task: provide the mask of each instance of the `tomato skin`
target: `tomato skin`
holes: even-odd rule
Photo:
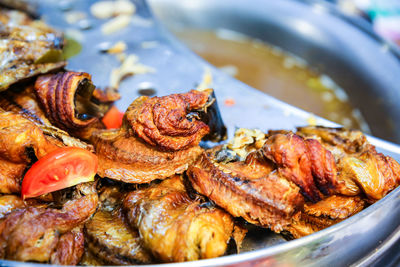
[[[21,195],[23,199],[30,198],[62,189],[73,186],[80,183],[93,181],[98,167],[98,160],[96,155],[84,149],[75,147],[63,147],[55,150],[47,154],[36,162],[32,166],[26,173],[22,182]]]
[[[114,106],[112,106],[104,116],[102,119],[102,123],[103,122],[107,129],[116,129],[121,127],[124,114],[120,111]]]

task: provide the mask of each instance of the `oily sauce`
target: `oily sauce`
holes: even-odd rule
[[[182,28],[184,29],[171,29],[181,41],[185,43],[189,48],[212,64],[247,84],[271,95],[283,101],[350,128],[359,129],[369,133],[369,128],[358,109],[354,108],[349,101],[346,92],[337,86],[330,78],[311,69],[304,61],[277,48],[260,41],[252,39],[237,33],[226,30],[207,31]]]

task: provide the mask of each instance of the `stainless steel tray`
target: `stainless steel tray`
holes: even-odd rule
[[[85,71],[91,73],[96,86],[108,86],[110,70],[120,64],[114,56],[99,52],[102,43],[123,40],[128,44],[129,52],[139,56],[140,62],[156,69],[155,73],[136,75],[125,80],[121,85],[120,90],[123,98],[115,104],[122,111],[139,95],[138,89],[146,87],[155,88],[158,95],[165,95],[174,92],[183,92],[195,87],[201,80],[205,68],[210,68],[213,78],[213,87],[221,104],[226,98],[235,98],[236,104],[230,107],[220,104],[222,115],[231,137],[236,126],[262,129],[292,129],[297,126],[306,125],[310,114],[280,101],[256,90],[222,73],[195,55],[171,36],[153,16],[145,0],[134,0],[137,10],[138,18],[133,21],[130,27],[105,37],[101,32],[99,26],[103,22],[90,16],[89,8],[93,1],[71,0],[67,2],[63,1],[42,0],[37,2],[40,12],[49,24],[62,30],[69,30],[75,27],[68,24],[64,19],[63,9],[68,2],[73,9],[86,12],[93,27],[83,32],[81,53],[69,60],[68,69]],[[256,229],[245,239],[245,248],[242,253],[213,259],[182,263],[167,264],[162,266],[290,266],[294,265],[311,266],[330,266],[367,265],[375,262],[399,239],[400,233],[398,229],[400,217],[400,187],[383,199],[354,216],[329,228],[298,240],[286,241],[280,236],[265,229]],[[400,161],[400,146],[372,137],[368,137],[381,151]],[[298,1],[280,0],[282,6],[294,4],[299,12],[310,12],[310,16],[319,16],[306,1]],[[376,63],[385,65],[393,73],[400,71],[400,64],[397,60],[382,61]],[[278,6],[275,1],[258,1],[248,2],[248,5],[260,5],[264,8],[273,8]],[[8,261],[2,260],[0,266],[32,266],[37,264]],[[212,1],[184,1],[188,5],[212,5]],[[317,117],[317,123],[332,126],[336,124]],[[149,41],[158,44],[150,48],[141,44]],[[376,42],[378,47],[381,40],[368,37],[371,43]],[[370,33],[357,30],[361,37]],[[348,23],[342,19],[337,23]]]

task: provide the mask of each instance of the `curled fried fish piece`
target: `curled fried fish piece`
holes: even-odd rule
[[[212,90],[201,92],[193,91],[183,94],[174,94],[169,96],[149,98],[145,97],[140,97],[132,103],[125,114],[123,125],[120,129],[97,131],[93,133],[91,141],[94,145],[99,161],[98,175],[130,183],[146,183],[156,179],[164,179],[173,175],[182,173],[193,163],[203,150],[199,145],[200,140],[208,134],[210,128],[220,132],[212,133],[214,137],[225,135],[226,131],[225,126],[221,125],[222,121],[217,110],[213,97]],[[203,120],[208,121],[208,126]],[[213,114],[209,110],[214,110]]]
[[[195,111],[207,113],[207,108],[212,105],[215,100],[212,96],[213,90],[197,91],[192,89],[190,92],[181,94],[174,94],[162,97],[155,97],[151,98],[144,96],[140,97],[131,104],[126,113],[126,120],[134,134],[149,144],[158,147],[162,150],[171,151],[181,150],[198,144],[205,135],[209,133],[210,129],[208,125],[200,120],[200,115]]]
[[[247,221],[254,224],[270,228],[274,231],[279,232],[283,230],[290,222],[290,218],[302,207],[304,200],[298,187],[293,183],[287,180],[276,171],[272,163],[265,160],[260,152],[253,152],[248,155],[245,161],[239,161],[227,163],[217,162],[215,152],[216,151],[210,150],[203,153],[199,159],[188,169],[187,174],[195,190],[204,195],[226,210],[232,215],[236,217],[242,217]]]
[[[341,159],[338,164],[340,172],[339,176],[347,180],[352,180],[365,194],[369,202],[373,203],[385,196],[400,184],[400,166],[392,157],[385,156],[381,153],[376,152],[375,148],[371,147],[368,151],[365,151],[357,156],[348,156]]]
[[[203,207],[200,198],[190,198],[179,176],[175,176],[158,184],[145,189],[137,190],[128,194],[123,203],[123,208],[127,217],[130,226],[138,230],[143,241],[143,245],[157,258],[165,262],[179,261],[178,262],[202,259],[216,257],[223,255],[226,250],[228,242],[233,232],[234,224],[232,217],[227,213],[220,209],[215,207]]]
[[[94,213],[97,207],[98,197],[94,189],[93,185],[82,185],[76,187],[79,189],[74,198],[63,205],[62,209],[58,209],[47,207],[40,207],[30,206],[11,212],[0,224],[0,258],[21,261],[31,261],[57,263],[61,257],[57,256],[52,253],[62,254],[64,260],[71,259],[65,264],[76,264],[80,259],[83,253],[82,244],[79,240],[74,240],[71,245],[66,244],[71,237],[63,236],[82,224]],[[70,249],[65,249],[66,245]],[[72,233],[73,237],[76,234]]]
[[[88,73],[80,72],[61,72],[59,73],[40,76],[36,81],[35,86],[35,93],[50,121],[56,126],[67,131],[81,131],[88,128],[90,126],[99,123],[99,119],[93,115],[96,113],[96,105],[90,102],[91,97],[95,88],[91,81],[91,77]],[[81,133],[87,138],[88,133]]]
[[[53,70],[63,68],[67,64],[63,60],[62,52],[63,42],[63,35],[52,29],[41,21],[34,21],[25,14],[21,12],[13,10],[0,10],[0,20],[1,24],[0,31],[0,91],[6,90],[11,85],[21,80],[41,74],[47,73]]]

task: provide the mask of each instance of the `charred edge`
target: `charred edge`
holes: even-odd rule
[[[74,99],[75,103],[75,117],[83,121],[91,119],[95,117],[102,117],[103,115],[100,109],[99,105],[91,101],[92,95],[95,88],[91,81],[85,78],[79,82],[77,90],[76,90]]]
[[[214,92],[210,95],[206,105],[211,104],[199,113],[199,116],[201,120],[209,126],[210,130],[209,134],[207,134],[202,140],[209,140],[215,142],[219,142],[227,139],[227,129],[223,122],[222,118]]]

